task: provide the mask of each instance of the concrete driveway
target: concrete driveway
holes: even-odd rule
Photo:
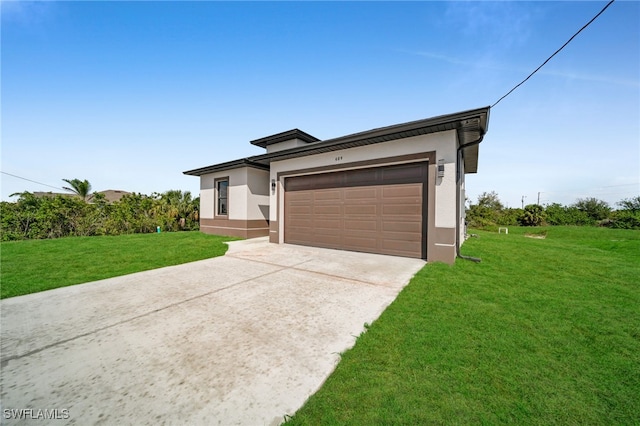
[[[373,322],[424,264],[422,260],[267,243],[265,238],[232,242],[226,256],[8,299],[1,301],[1,423],[14,424],[13,418],[22,416],[24,424],[49,424],[32,418],[58,417],[58,424],[172,424],[273,425],[281,423],[286,414],[293,414],[321,385],[339,362],[339,354],[352,346],[366,323]]]

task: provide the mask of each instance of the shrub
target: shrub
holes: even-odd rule
[[[167,191],[166,193],[149,196],[141,194],[128,194],[119,201],[110,204],[98,194],[94,194],[90,203],[77,196],[60,196],[37,197],[28,192],[22,193],[16,203],[0,202],[0,237],[1,241],[25,239],[40,239],[76,236],[111,235],[155,232],[158,225],[165,231],[192,230],[199,228],[198,216],[199,198],[192,199],[189,192],[175,191]]]
[[[545,217],[545,213],[543,207],[537,204],[526,205],[519,219],[519,223],[523,226],[539,226],[544,224]]]
[[[603,220],[608,218],[611,212],[611,207],[605,202],[592,197],[590,198],[578,199],[574,205],[577,209],[584,213],[595,223]]]
[[[546,221],[548,225],[594,225],[595,221],[588,216],[586,212],[580,210],[574,206],[564,206],[554,202],[553,204],[547,205],[545,209]]]

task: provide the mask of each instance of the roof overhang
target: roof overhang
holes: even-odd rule
[[[244,159],[193,170],[183,173],[197,176],[215,171],[220,171],[219,167],[233,168],[231,164],[244,161],[255,166],[260,165],[264,168],[268,168],[271,162],[340,150],[412,137],[452,130],[456,131],[460,150],[462,150],[465,161],[464,173],[476,173],[478,164],[478,146],[488,129],[489,112],[490,106],[477,109],[471,110],[370,130],[303,146],[255,156]]]
[[[264,170],[269,170],[269,165],[262,164],[254,162],[249,159],[245,158],[245,159],[236,160],[218,164],[196,169],[191,170],[183,172],[183,174],[188,175],[199,176],[212,173],[245,167],[250,167],[259,169]]]
[[[270,145],[294,139],[298,139],[304,142],[309,143],[315,143],[321,140],[309,134],[298,129],[293,129],[288,131],[269,136],[251,141],[249,142],[252,144],[260,147],[265,148]]]

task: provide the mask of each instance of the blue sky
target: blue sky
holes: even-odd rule
[[[248,141],[297,127],[323,140],[374,128],[491,105],[538,66],[607,3],[601,2],[237,2],[2,2],[1,67],[2,171],[56,187],[63,186],[62,178],[88,179],[96,190],[119,189],[149,194],[176,188],[199,194],[199,178],[183,175],[182,171],[264,152]],[[491,110],[489,131],[480,148],[479,173],[467,176],[467,194],[474,202],[483,191],[495,191],[510,208],[537,201],[570,204],[583,197],[596,197],[611,203],[640,194],[640,2],[617,1],[535,76]],[[2,174],[2,201],[15,192],[56,190]]]

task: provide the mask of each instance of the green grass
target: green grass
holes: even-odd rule
[[[222,255],[227,251],[227,245],[223,242],[233,240],[233,238],[208,235],[200,232],[177,232],[173,233],[147,234],[95,237],[75,237],[46,240],[35,240],[6,242],[0,243],[0,298],[12,297],[146,270],[189,262]]]
[[[555,227],[545,228],[545,239],[526,238],[531,229],[509,227],[509,235],[477,231],[479,237],[468,240],[463,247],[464,254],[483,258],[481,263],[459,260],[452,266],[441,264],[426,265],[381,316],[359,337],[355,347],[342,355],[342,360],[323,386],[287,424],[295,425],[394,424],[429,424],[640,425],[640,232],[599,228]]]

